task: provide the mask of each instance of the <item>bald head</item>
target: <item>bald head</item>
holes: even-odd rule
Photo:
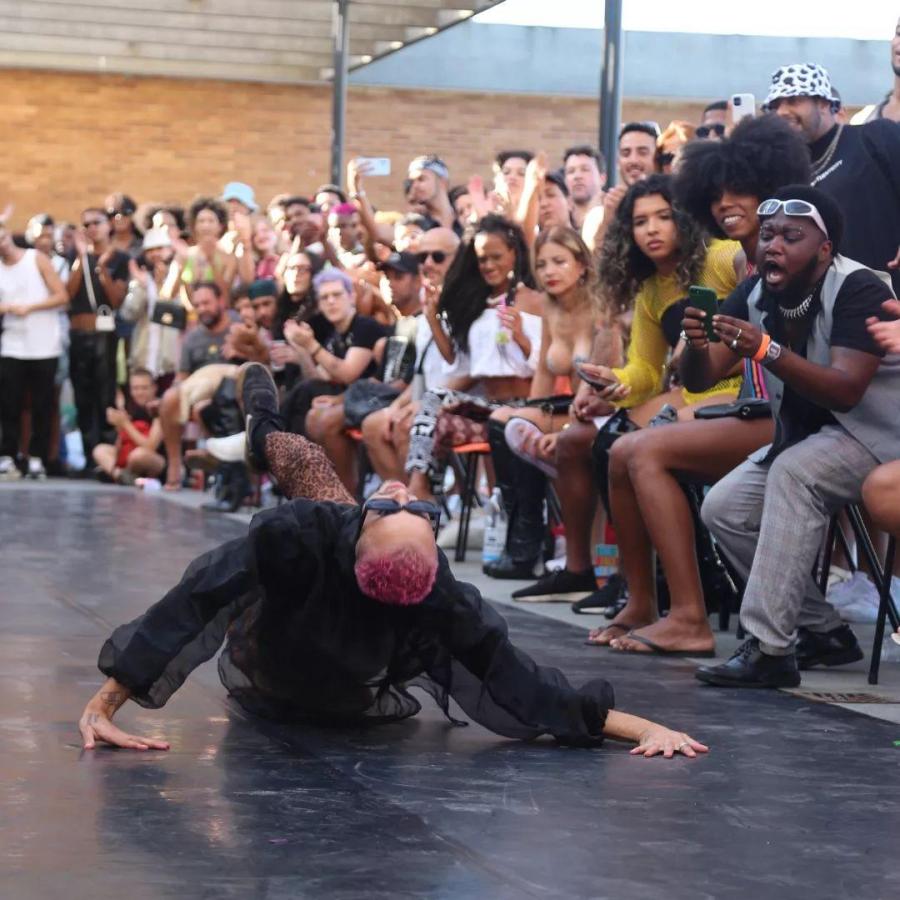
[[[460,239],[450,228],[438,227],[425,232],[416,239],[415,250],[420,256],[420,274],[438,287],[442,285],[446,274],[460,244]],[[423,258],[424,253],[429,255]],[[433,254],[437,254],[437,260]]]

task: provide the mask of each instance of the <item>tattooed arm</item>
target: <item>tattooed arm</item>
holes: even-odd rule
[[[142,750],[153,749],[166,750],[170,748],[168,742],[155,739],[143,738],[124,732],[112,723],[113,716],[130,696],[129,690],[112,678],[108,678],[95,695],[88,703],[79,722],[79,727],[83,740],[84,749],[93,749],[98,741],[124,748]]]

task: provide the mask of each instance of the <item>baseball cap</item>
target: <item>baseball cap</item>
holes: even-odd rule
[[[401,273],[414,274],[418,274],[419,270],[418,257],[414,254],[406,251],[400,252],[393,251],[387,259],[378,264],[379,270],[392,269]]]

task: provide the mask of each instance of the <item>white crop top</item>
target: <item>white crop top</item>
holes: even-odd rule
[[[523,331],[531,344],[531,354],[526,358],[522,350],[501,325],[497,308],[487,308],[472,325],[468,333],[468,355],[457,351],[457,356],[467,357],[469,375],[475,378],[498,377],[511,377],[529,378],[534,375],[539,360],[542,335],[542,317],[521,311]],[[504,332],[505,341],[499,338],[500,332]]]

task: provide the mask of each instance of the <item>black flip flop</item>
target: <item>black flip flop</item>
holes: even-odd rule
[[[667,650],[649,639],[633,632],[630,632],[622,636],[644,645],[650,649],[651,653],[646,654],[639,651],[627,650],[614,647],[612,649],[618,652],[637,656],[644,655],[650,655],[665,656],[673,658],[716,658],[716,650],[699,651],[679,650]]]

